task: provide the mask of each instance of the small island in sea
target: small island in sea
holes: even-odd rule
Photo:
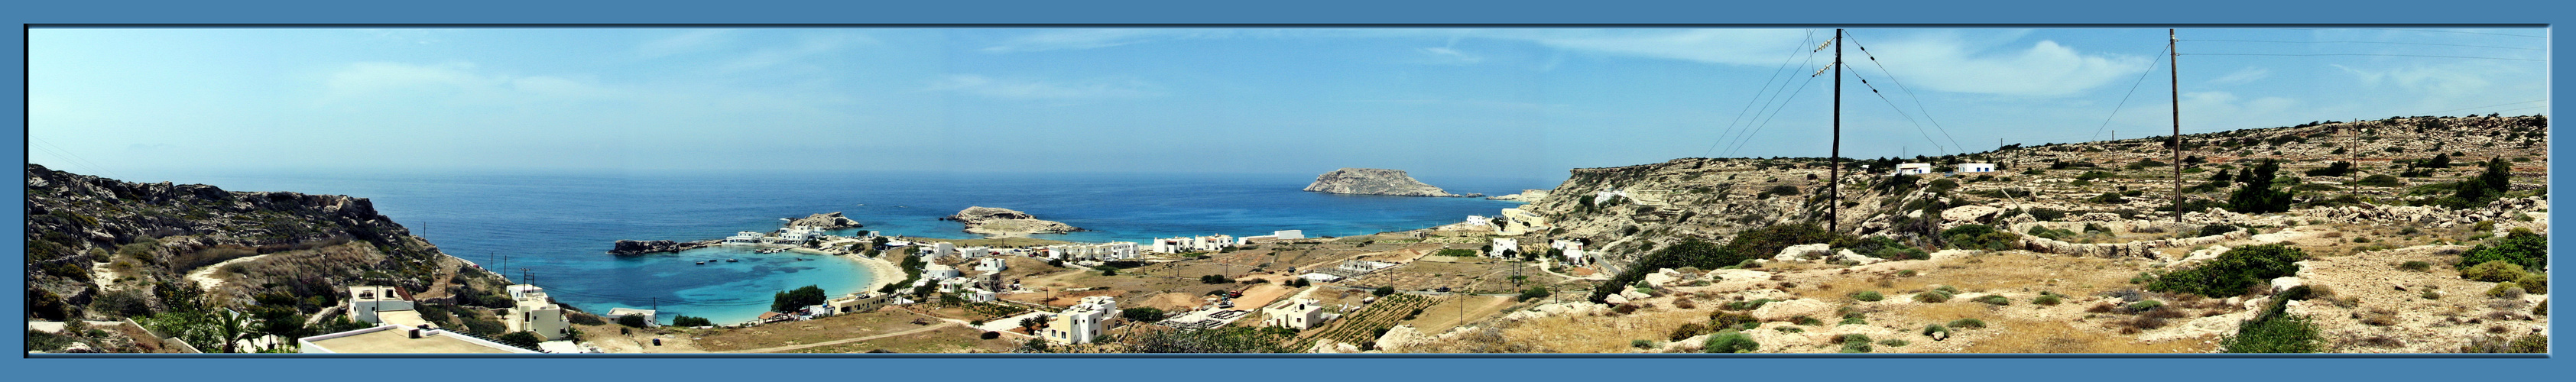
[[[1304,191],[1340,194],[1434,197],[1483,197],[1482,193],[1453,194],[1438,187],[1423,183],[1411,177],[1403,170],[1363,168],[1342,168],[1319,176]]]

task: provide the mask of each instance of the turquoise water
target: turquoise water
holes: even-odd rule
[[[998,174],[847,172],[759,174],[517,173],[310,173],[142,174],[139,181],[211,184],[229,190],[343,194],[370,198],[379,210],[450,253],[519,278],[523,271],[562,302],[598,313],[614,307],[661,308],[663,320],[680,314],[707,317],[719,323],[749,320],[766,310],[772,293],[815,284],[834,297],[862,289],[870,273],[853,260],[792,252],[759,255],[744,248],[710,248],[679,253],[621,257],[604,254],[615,240],[699,240],[720,238],[738,231],[769,231],[781,225],[780,218],[839,211],[879,232],[919,237],[972,238],[957,222],[936,220],[969,206],[1008,207],[1091,230],[1039,238],[1092,242],[1220,233],[1242,237],[1294,229],[1311,236],[1342,236],[1411,229],[1458,222],[1466,215],[1491,215],[1519,204],[1481,199],[1333,195],[1300,191],[1314,175],[1210,174]],[[1455,192],[1501,194],[1554,186],[1555,179],[1422,179]],[[699,260],[738,258],[740,263],[694,264]]]

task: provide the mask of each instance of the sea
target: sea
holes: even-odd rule
[[[1306,236],[1344,236],[1417,229],[1459,222],[1469,215],[1495,215],[1520,203],[1481,199],[1342,195],[1301,191],[1315,176],[1295,174],[995,173],[818,171],[753,173],[535,172],[480,172],[281,171],[170,173],[136,181],[210,184],[230,191],[287,191],[367,197],[380,212],[453,255],[546,289],[556,300],[593,313],[618,307],[656,309],[665,324],[676,315],[702,316],[720,324],[748,321],[768,310],[773,293],[813,284],[833,297],[859,291],[872,281],[866,264],[838,257],[787,252],[760,255],[742,247],[720,247],[638,256],[606,255],[615,240],[703,240],[781,227],[782,219],[839,211],[866,226],[834,233],[847,236],[860,229],[911,237],[969,239],[959,222],[938,220],[970,206],[1010,208],[1088,230],[1033,237],[1080,242],[1145,241],[1151,238],[1216,234],[1237,236],[1266,235],[1279,230],[1302,230]],[[1554,187],[1561,179],[1416,177],[1453,192],[1501,195]]]

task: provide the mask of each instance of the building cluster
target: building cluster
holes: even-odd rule
[[[296,339],[303,353],[586,353],[598,352],[567,340],[572,329],[563,309],[548,299],[543,289],[533,285],[519,284],[506,287],[513,305],[500,313],[507,332],[527,331],[540,337],[539,351],[509,346],[474,336],[451,332],[422,318],[411,293],[399,287],[383,286],[353,286],[348,289],[347,308],[351,318],[378,326],[343,332],[324,334]],[[608,317],[639,315],[652,323],[655,312],[651,310],[615,308]]]
[[[772,232],[740,231],[735,235],[727,237],[721,241],[727,244],[802,244],[809,241],[824,238],[826,229],[810,226],[787,226]]]
[[[1071,261],[1093,260],[1106,261],[1132,259],[1138,256],[1139,244],[1131,242],[1110,242],[1112,243],[1051,245],[1044,247],[1047,258]]]
[[[1165,238],[1157,238],[1153,240],[1153,251],[1163,253],[1179,253],[1217,251],[1236,244],[1236,240],[1231,236],[1220,234],[1214,234],[1205,236]]]
[[[1062,344],[1075,344],[1090,343],[1106,329],[1105,321],[1119,311],[1114,297],[1104,296],[1089,296],[1081,299],[1079,303],[1059,313],[1049,321],[1049,325],[1041,330],[1040,337],[1052,342]]]
[[[1925,175],[1934,172],[1935,166],[1929,163],[1901,163],[1886,176],[1905,175]],[[1954,166],[1954,173],[1962,174],[1967,173],[1992,172],[1997,170],[1996,165],[1991,163],[1962,163]]]
[[[1564,263],[1570,265],[1586,265],[1591,263],[1591,258],[1584,252],[1584,242],[1573,240],[1556,239],[1551,241],[1550,247],[1561,251]]]

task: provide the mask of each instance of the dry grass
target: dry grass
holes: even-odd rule
[[[2207,341],[2179,340],[2151,343],[2141,343],[2131,339],[2068,323],[2018,320],[2003,320],[2000,325],[1977,331],[1983,338],[1978,338],[1963,350],[1970,353],[2203,353],[2216,348]]]
[[[1511,296],[1471,296],[1464,298],[1447,300],[1428,308],[1414,320],[1402,321],[1401,324],[1412,325],[1424,333],[1433,334],[1444,333],[1464,322],[1476,322],[1499,312],[1513,304]]]
[[[1708,318],[1707,310],[1652,310],[1614,317],[1598,316],[1562,315],[1529,320],[1519,325],[1503,330],[1505,337],[1512,342],[1530,345],[1533,352],[1574,353],[1626,353],[1636,351],[1629,341],[1641,339],[1661,341],[1675,328],[1687,323],[1705,323]]]

